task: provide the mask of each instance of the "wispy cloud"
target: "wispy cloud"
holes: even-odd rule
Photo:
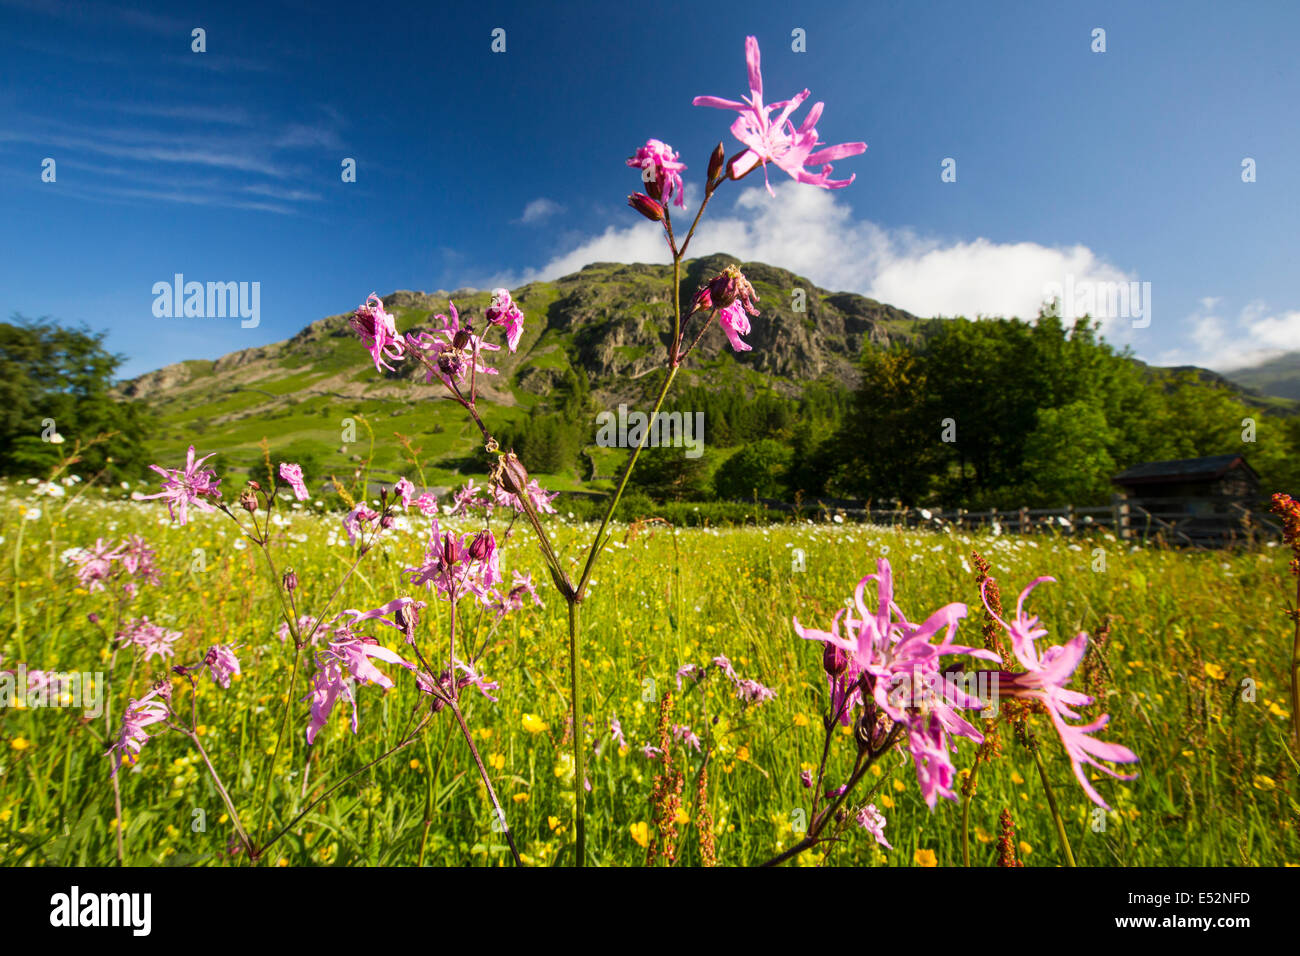
[[[1131,277],[1085,246],[1046,246],[1031,242],[999,243],[983,238],[949,241],[919,237],[908,230],[892,230],[854,216],[847,204],[832,193],[791,183],[777,184],[774,198],[761,186],[747,188],[740,194],[731,213],[704,222],[690,248],[691,256],[722,252],[787,268],[827,289],[860,293],[923,316],[984,315],[1035,317],[1045,298],[1044,288],[1072,274],[1076,282],[1120,281]],[[493,277],[483,285],[520,283],[566,275],[596,261],[666,263],[671,261],[659,226],[639,220],[626,226],[611,226],[535,268]]]
[[[1290,351],[1300,349],[1300,310],[1276,312],[1261,301],[1253,301],[1238,310],[1235,316],[1223,314],[1221,298],[1202,298],[1199,308],[1184,320],[1185,334],[1181,337],[1190,344],[1161,353],[1158,360],[1163,365],[1197,365],[1220,371],[1229,371],[1262,363]]]
[[[524,224],[535,224],[543,221],[557,214],[563,210],[563,206],[557,202],[544,197],[540,197],[527,203],[518,222]]]

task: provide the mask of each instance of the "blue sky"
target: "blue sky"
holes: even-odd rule
[[[283,339],[318,317],[351,309],[371,291],[479,287],[563,274],[594,260],[663,261],[662,240],[623,203],[638,181],[622,161],[650,136],[681,151],[690,196],[718,139],[732,152],[731,113],[690,106],[694,95],[745,95],[744,36],[758,36],[768,101],[808,88],[827,106],[817,127],[826,143],[865,140],[867,153],[836,163],[835,176],[856,173],[854,185],[834,192],[798,185],[773,169],[771,198],[758,173],[718,194],[692,252],[725,251],[791,268],[826,287],[861,292],[921,314],[1032,314],[1051,282],[1104,290],[1106,283],[1150,282],[1149,325],[1107,315],[1107,335],[1151,361],[1234,367],[1300,344],[1300,188],[1299,5],[1288,3],[780,3],[694,4],[329,4],[278,2],[132,6],[0,0],[0,202],[6,225],[0,262],[0,309],[108,329],[110,347],[128,355],[125,374]],[[190,280],[260,282],[260,325],[243,329],[238,319],[155,318],[152,287],[178,273]],[[345,157],[357,160],[357,182],[344,184],[339,173]],[[206,53],[191,52],[193,28],[206,30]],[[940,181],[943,159],[956,160],[956,182]],[[493,29],[505,29],[506,52],[491,52]],[[56,181],[41,181],[44,158],[56,160]],[[1105,29],[1106,52],[1092,52],[1094,28]],[[1255,160],[1256,182],[1241,181],[1244,158]],[[791,50],[794,29],[806,31],[806,52]]]

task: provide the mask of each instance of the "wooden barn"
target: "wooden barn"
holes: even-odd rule
[[[1136,530],[1146,523],[1149,532],[1163,532],[1167,538],[1198,544],[1222,543],[1245,535],[1250,524],[1252,511],[1262,498],[1260,477],[1239,453],[1196,458],[1140,463],[1113,477],[1112,482],[1122,489],[1131,512],[1130,523]]]

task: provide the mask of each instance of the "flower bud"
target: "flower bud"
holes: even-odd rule
[[[826,643],[823,655],[823,668],[830,677],[839,677],[847,668],[848,660],[844,650],[830,643]]]
[[[664,207],[658,202],[643,193],[636,193],[628,196],[628,204],[634,209],[651,221],[662,221],[664,217]]]
[[[298,579],[296,573],[291,569],[287,569],[283,576],[282,583],[286,592],[292,593],[298,587]]]
[[[470,554],[473,559],[482,562],[490,557],[495,546],[495,542],[490,531],[479,532],[472,542],[469,549]]]
[[[717,179],[722,171],[725,161],[725,150],[723,145],[720,141],[711,155],[708,166],[707,177],[707,181],[711,183]]]
[[[247,512],[252,513],[256,511],[258,507],[257,497],[254,491],[249,488],[245,488],[240,494],[239,503]]]
[[[656,201],[662,200],[662,187],[657,176],[647,179],[645,183],[648,195]]]
[[[517,496],[525,495],[528,482],[528,473],[513,450],[501,456],[498,461],[500,485],[506,491]]]
[[[471,339],[471,331],[467,328],[461,328],[455,334],[453,340],[453,347],[459,350],[464,350],[469,346]]]
[[[409,641],[412,637],[419,617],[417,608],[413,603],[398,608],[394,616],[397,624],[403,631]]]
[[[380,525],[383,529],[387,530],[392,528],[395,522],[395,518],[391,513],[385,512],[380,520]]]
[[[94,612],[87,613],[87,620],[92,624],[99,624],[100,618],[98,614]]]

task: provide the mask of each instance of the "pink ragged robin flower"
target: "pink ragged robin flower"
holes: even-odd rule
[[[223,688],[229,689],[233,675],[241,673],[239,662],[234,653],[234,649],[227,645],[212,645],[206,654],[203,663],[214,682]]]
[[[509,291],[503,288],[493,289],[493,299],[486,311],[486,317],[489,323],[503,327],[506,331],[508,348],[511,353],[515,352],[523,333],[524,315],[512,299]]]
[[[184,526],[188,520],[188,509],[191,505],[201,511],[210,512],[216,510],[207,499],[220,500],[219,481],[213,471],[201,467],[204,462],[213,457],[213,453],[196,460],[194,446],[190,445],[185,466],[181,469],[166,469],[150,463],[150,468],[163,476],[162,491],[157,494],[142,496],[141,501],[165,497],[172,518]]]
[[[302,470],[298,464],[282,462],[279,466],[279,474],[282,479],[289,483],[298,501],[306,501],[310,496],[309,491],[306,487]]]
[[[748,36],[745,43],[750,92],[750,96],[739,102],[708,96],[695,97],[693,105],[735,110],[740,114],[731,127],[732,134],[748,148],[732,162],[729,171],[732,179],[740,179],[762,163],[767,182],[767,163],[775,164],[798,182],[830,189],[842,188],[853,182],[855,175],[846,180],[830,180],[831,161],[863,153],[867,147],[865,143],[856,142],[827,147],[820,140],[815,126],[825,106],[820,101],[811,107],[801,126],[796,129],[788,117],[810,96],[806,89],[789,100],[764,106],[759,47],[755,37]],[[809,165],[823,165],[821,172],[815,174],[804,168]],[[769,115],[775,110],[781,110],[775,118]],[[773,193],[769,180],[766,188]]]
[[[380,518],[379,514],[363,503],[358,505],[344,517],[342,522],[350,544],[355,544],[358,537]]]
[[[888,849],[893,849],[884,836],[884,829],[887,821],[874,804],[868,804],[857,812],[855,819],[858,825],[864,829],[874,837],[878,844]]]
[[[157,553],[147,543],[142,536],[133,534],[124,538],[119,546],[122,564],[128,573],[150,584],[159,584],[160,580],[154,561]]]
[[[111,576],[113,561],[123,557],[123,553],[100,537],[92,546],[80,549],[68,555],[67,559],[76,566],[74,573],[83,587],[92,592],[104,590],[104,581]]]
[[[952,643],[958,622],[966,613],[965,604],[955,603],[942,607],[919,625],[908,621],[894,601],[892,569],[886,559],[878,559],[877,572],[860,579],[853,599],[857,615],[838,613],[831,632],[805,628],[794,620],[795,631],[801,638],[832,644],[846,653],[847,661],[840,676],[831,676],[832,715],[842,720],[848,714],[834,709],[867,705],[852,689],[865,685],[875,708],[904,729],[923,798],[932,809],[939,796],[955,800],[951,736],[961,736],[982,743],[983,737],[975,727],[956,713],[956,709],[976,709],[982,705],[978,698],[963,691],[943,668],[943,657],[963,655],[996,661],[995,653]],[[865,587],[874,580],[878,597],[874,611],[865,604]],[[839,636],[840,620],[846,625],[847,634]],[[939,642],[931,640],[942,633]]]
[[[625,162],[628,167],[641,170],[643,179],[652,198],[664,202],[672,201],[675,206],[685,207],[685,199],[681,173],[687,166],[679,161],[679,154],[666,144],[656,139],[650,139]]]
[[[117,635],[119,644],[130,645],[140,648],[146,662],[155,656],[165,659],[174,656],[173,644],[183,636],[182,632],[170,630],[150,622],[148,616],[128,622],[124,629]]]
[[[401,477],[394,485],[393,491],[402,502],[404,507],[409,509],[412,501],[415,495],[415,487],[413,483],[405,477]]]
[[[449,302],[450,317],[441,313],[435,317],[443,323],[442,328],[429,332],[408,332],[405,338],[406,348],[417,353],[426,366],[426,383],[431,383],[436,376],[449,387],[468,380],[472,369],[479,374],[497,374],[497,370],[482,363],[480,356],[483,351],[500,351],[500,346],[485,342],[473,332],[470,323],[462,324],[454,302]]]
[[[123,763],[134,765],[144,745],[152,736],[145,730],[149,726],[165,720],[169,715],[169,710],[165,702],[159,698],[159,690],[156,688],[138,700],[131,700],[123,712],[122,723],[117,738],[105,755],[113,754],[114,764],[110,777],[116,776]]]
[[[395,371],[386,360],[400,361],[404,354],[404,343],[397,333],[394,317],[385,311],[382,300],[373,292],[364,304],[355,310],[349,320],[351,325],[371,354],[377,370]]]
[[[990,607],[985,593],[985,605],[991,616],[1010,634],[1013,654],[1025,671],[1015,673],[999,672],[998,692],[1008,697],[1034,699],[1043,704],[1070,760],[1076,778],[1087,795],[1097,805],[1109,809],[1088,779],[1084,763],[1118,779],[1131,780],[1137,776],[1121,774],[1098,762],[1097,758],[1113,763],[1133,763],[1139,760],[1136,754],[1122,745],[1100,741],[1090,735],[1104,728],[1110,720],[1107,714],[1081,725],[1070,725],[1065,718],[1082,719],[1074,708],[1092,705],[1093,697],[1067,687],[1086,650],[1087,634],[1081,633],[1063,645],[1052,646],[1039,654],[1037,640],[1047,635],[1047,630],[1038,627],[1039,619],[1025,614],[1024,603],[1037,584],[1055,581],[1045,575],[1032,581],[1019,596],[1015,617],[1009,622],[1003,621]],[[984,580],[981,591],[986,593],[988,580]]]
[[[757,316],[761,313],[752,305],[759,297],[743,273],[735,265],[729,265],[696,293],[693,300],[693,310],[714,310],[733,350],[739,352],[748,351],[752,348],[740,338],[752,330],[746,314]]]
[[[350,629],[357,622],[383,616],[393,605],[409,599],[400,599],[372,612],[344,612],[355,616],[351,624],[344,625],[336,630],[337,638],[316,654],[317,671],[313,676],[312,688],[307,696],[311,699],[311,718],[306,733],[307,742],[312,745],[320,729],[324,726],[340,696],[352,706],[351,725],[354,734],[358,729],[358,715],[355,696],[349,678],[363,684],[374,684],[386,689],[393,687],[393,681],[373,664],[372,659],[396,664],[409,669],[413,667],[397,654],[374,640],[353,634]]]

